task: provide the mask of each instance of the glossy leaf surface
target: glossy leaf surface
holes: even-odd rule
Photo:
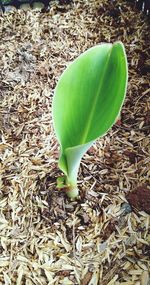
[[[60,78],[56,87],[53,102],[52,109],[54,126],[57,137],[61,147],[61,153],[59,163],[59,167],[65,174],[69,184],[76,184],[78,168],[83,155],[96,139],[104,135],[111,127],[115,122],[120,112],[125,96],[127,84],[127,63],[126,56],[123,44],[120,41],[113,44],[101,44],[89,49],[72,62],[64,72]]]

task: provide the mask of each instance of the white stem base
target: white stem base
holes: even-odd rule
[[[66,193],[68,197],[73,199],[77,197],[79,194],[79,190],[76,186],[74,187],[68,187],[66,191]]]

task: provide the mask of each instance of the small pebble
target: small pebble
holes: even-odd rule
[[[33,2],[32,7],[34,9],[40,9],[44,8],[44,4],[41,2]]]
[[[25,11],[31,10],[30,4],[21,4],[20,6],[20,10],[21,9]]]
[[[14,6],[8,5],[9,6],[5,6],[5,12],[17,11],[16,10],[16,8]]]
[[[123,215],[127,215],[127,214],[132,212],[132,208],[131,208],[130,204],[125,202],[125,203],[122,204],[121,209],[122,210],[123,210],[122,216]]]

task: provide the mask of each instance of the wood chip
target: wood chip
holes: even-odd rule
[[[138,285],[148,279],[150,264],[150,233],[149,229],[150,221],[146,205],[148,200],[135,211],[133,199],[131,204],[132,210],[128,205],[126,197],[141,185],[149,185],[149,127],[150,119],[148,62],[149,54],[149,26],[147,18],[127,1],[74,0],[71,4],[58,5],[58,1],[51,1],[50,11],[44,14],[39,11],[30,10],[26,11],[20,10],[12,11],[0,15],[0,72],[1,76],[0,101],[0,252],[0,284],[17,285],[26,283],[28,285],[67,284],[112,285]],[[56,187],[56,180],[61,174],[57,164],[58,160],[59,148],[53,129],[51,113],[51,105],[56,83],[66,66],[82,52],[93,46],[102,42],[113,42],[119,40],[123,41],[127,53],[129,69],[129,82],[126,100],[118,121],[105,137],[98,139],[85,155],[82,160],[78,180],[79,180],[80,196],[76,201],[70,201],[62,191],[58,191]]]

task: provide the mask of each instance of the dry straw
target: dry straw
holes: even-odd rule
[[[131,212],[125,197],[127,193],[143,183],[148,184],[149,174],[149,164],[148,147],[149,143],[148,132],[149,119],[148,114],[148,77],[146,71],[143,67],[147,65],[148,51],[148,37],[149,29],[147,20],[141,13],[137,15],[137,11],[131,10],[125,1],[120,1],[120,9],[116,3],[110,5],[110,1],[77,1],[71,6],[66,6],[65,13],[58,11],[57,5],[54,1],[49,13],[43,14],[36,11],[25,12],[21,11],[7,13],[0,17],[1,26],[0,47],[1,86],[0,95],[0,127],[1,131],[0,156],[0,285],[33,284],[39,285],[56,284],[72,285],[79,284],[86,285],[90,284],[111,285],[148,285],[150,263],[149,259],[150,249],[150,238],[149,215],[142,211]],[[129,83],[127,97],[120,119],[106,137],[99,140],[88,152],[83,158],[79,175],[81,196],[76,202],[70,202],[63,193],[56,191],[56,179],[60,174],[57,168],[58,146],[52,130],[51,115],[51,101],[56,81],[68,63],[89,47],[101,42],[113,42],[120,39],[125,45],[127,51],[129,64]],[[113,8],[118,13],[116,17],[111,13]]]

